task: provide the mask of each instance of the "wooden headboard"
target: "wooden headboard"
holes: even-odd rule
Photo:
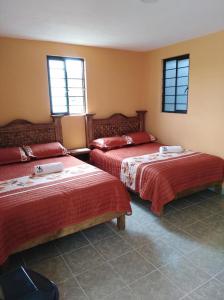
[[[0,127],[0,147],[22,146],[23,145],[37,144],[57,141],[63,144],[62,132],[61,121],[62,115],[58,116],[52,116],[54,122],[46,123],[32,123],[26,120],[16,120],[11,122],[4,126]]]
[[[86,114],[86,138],[87,146],[89,146],[92,140],[103,137],[114,136],[119,136],[128,133],[140,131],[145,131],[145,115],[146,111],[136,111],[137,115],[129,117],[119,113],[114,114],[108,118],[100,119],[94,118],[94,114]]]

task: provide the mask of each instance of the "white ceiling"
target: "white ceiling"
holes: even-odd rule
[[[224,29],[224,0],[159,0],[154,3],[149,4],[145,4],[139,0],[0,0],[0,36],[4,36],[33,39],[106,47],[122,49],[138,50],[142,51],[160,47],[213,32],[219,31]]]

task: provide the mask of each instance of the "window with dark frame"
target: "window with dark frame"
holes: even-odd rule
[[[80,58],[75,58],[52,56],[47,56],[48,73],[49,83],[49,89],[51,110],[51,114],[82,114],[86,113],[86,98],[85,75],[84,60]]]
[[[190,56],[188,55],[184,55],[163,60],[163,84],[162,107],[162,112],[175,113],[187,113],[188,105],[188,100],[189,78],[189,66]]]

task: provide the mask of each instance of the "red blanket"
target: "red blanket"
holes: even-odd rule
[[[136,190],[144,200],[152,200],[151,210],[157,214],[160,214],[162,209],[165,204],[173,200],[177,194],[185,190],[208,184],[217,181],[223,181],[224,177],[224,162],[222,158],[202,153],[197,153],[197,154],[182,158],[165,160],[159,163],[145,165],[144,163],[138,168],[136,178]],[[143,144],[145,145],[133,146],[104,152],[95,148],[91,153],[91,161],[100,168],[120,178],[121,165],[123,160],[128,157],[133,157],[158,152],[161,145],[162,144],[156,143]],[[141,182],[138,181],[141,177]]]
[[[79,223],[87,219],[101,215],[107,212],[131,212],[129,197],[122,183],[114,177],[98,168],[85,170],[86,164],[70,156],[39,160],[35,162],[19,163],[0,167],[0,264],[2,264],[6,259],[16,248],[30,240],[45,234],[49,234],[70,225]],[[32,177],[29,182],[27,179],[32,174],[33,166],[37,164],[42,164],[59,161],[63,162],[66,174],[67,168],[72,169],[73,174],[67,175],[63,179],[58,172],[58,179],[48,175],[49,182],[32,184]],[[76,173],[81,164],[85,171],[80,174]],[[12,181],[11,178],[18,178]],[[24,185],[24,178],[27,180]]]

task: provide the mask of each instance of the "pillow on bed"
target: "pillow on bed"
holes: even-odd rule
[[[138,132],[130,133],[125,136],[127,140],[128,142],[129,140],[129,144],[135,144],[135,145],[147,143],[156,141],[156,138],[151,134],[144,131],[142,132]]]
[[[0,165],[2,165],[19,162],[29,161],[30,159],[26,154],[22,148],[20,147],[8,147],[4,148],[0,148]]]
[[[120,148],[128,145],[128,142],[126,138],[124,137],[116,136],[114,137],[110,137],[100,138],[93,141],[92,142],[90,145],[91,148],[97,148],[104,151],[109,150]]]
[[[63,156],[68,154],[68,150],[64,147],[58,142],[54,142],[50,143],[40,144],[35,144],[27,146],[23,146],[24,149],[26,153],[29,157],[37,159],[46,158],[52,157]]]

